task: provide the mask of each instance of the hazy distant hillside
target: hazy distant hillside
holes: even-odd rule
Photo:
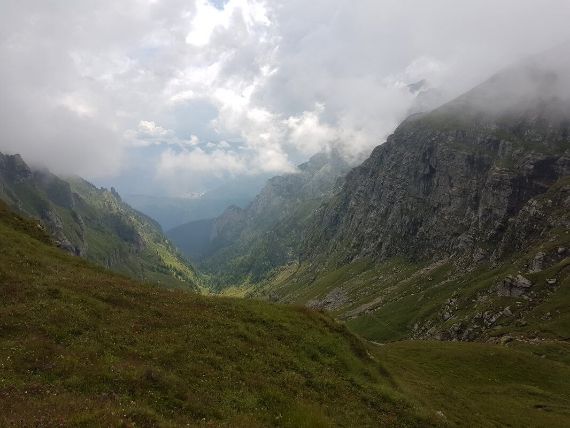
[[[267,178],[263,174],[258,176],[242,178],[213,189],[202,194],[186,197],[155,196],[136,194],[128,194],[123,197],[125,201],[138,210],[157,220],[165,231],[183,224],[194,221],[217,217],[229,206],[233,205],[244,208],[252,201],[263,186]]]
[[[81,178],[62,179],[45,170],[32,170],[19,155],[10,156],[0,154],[0,198],[19,211],[39,219],[49,232],[58,246],[76,255],[84,257],[100,265],[142,280],[195,287],[197,278],[193,268],[180,256],[167,240],[156,222],[127,205],[114,190],[99,189]]]
[[[211,199],[203,196],[194,198],[181,198],[163,197],[143,195],[125,195],[124,200],[136,209],[155,219],[165,231],[185,223],[193,221],[216,217],[222,213],[227,206],[234,205],[244,207],[251,201],[253,197],[237,197],[231,198]]]
[[[191,222],[168,231],[167,235],[181,250],[198,262],[202,271],[209,275],[213,286],[217,289],[241,284],[245,282],[256,282],[267,275],[272,269],[289,262],[297,257],[307,221],[326,196],[332,193],[338,181],[350,168],[348,164],[337,152],[315,155],[307,162],[299,166],[297,173],[288,174],[271,178],[253,201],[245,209],[235,206],[228,207],[223,214],[211,221]]]

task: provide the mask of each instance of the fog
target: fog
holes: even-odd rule
[[[473,114],[482,119],[487,118],[493,121],[501,118],[514,117],[524,117],[531,120],[539,117],[550,120],[570,119],[570,43],[566,43],[536,55],[532,55],[501,70],[479,85],[444,105],[441,110],[445,112],[458,112],[464,114]]]
[[[563,0],[463,0],[358,0],[271,1],[251,0],[208,1],[156,0],[85,0],[77,3],[64,0],[4,0],[0,4],[0,152],[21,153],[26,160],[64,174],[78,174],[92,180],[115,182],[124,192],[174,194],[201,191],[239,177],[286,172],[315,153],[333,147],[353,158],[362,157],[383,140],[418,103],[408,85],[422,80],[433,95],[432,106],[455,97],[507,66],[570,41],[570,2]],[[553,87],[555,91],[566,91],[566,83]],[[528,81],[520,82],[522,88],[533,87]]]

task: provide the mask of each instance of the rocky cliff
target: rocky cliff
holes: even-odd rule
[[[415,115],[404,121],[387,141],[375,149],[367,161],[350,172],[339,190],[317,209],[308,223],[298,262],[288,264],[250,294],[282,302],[302,304],[331,311],[365,337],[380,341],[407,338],[431,338],[455,340],[506,340],[514,333],[528,338],[551,337],[569,338],[570,231],[570,58],[568,46],[520,63],[502,72],[457,99],[429,113]]]
[[[411,117],[400,126],[385,144],[377,147],[367,161],[350,172],[340,192],[319,210],[312,225],[303,253],[306,259],[324,258],[342,263],[368,256],[378,261],[397,256],[404,256],[410,259],[428,259],[462,255],[468,260],[499,259],[511,250],[503,240],[512,219],[531,198],[545,192],[560,178],[570,174],[570,85],[565,70],[544,68],[544,58],[540,57],[526,62],[503,72],[456,100],[430,113]]]

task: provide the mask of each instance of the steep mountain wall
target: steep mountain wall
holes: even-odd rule
[[[570,283],[570,107],[570,50],[566,47],[520,63],[498,74],[466,94],[432,112],[411,116],[363,163],[348,174],[339,191],[325,201],[313,214],[306,228],[298,262],[285,265],[249,295],[329,310],[365,337],[379,341],[415,338],[466,340],[508,340],[515,332],[525,338],[554,337],[565,340],[570,336],[568,294]]]
[[[426,259],[456,255],[466,256],[466,260],[497,259],[509,251],[508,246],[501,243],[511,220],[532,197],[543,193],[560,178],[570,174],[570,92],[565,92],[567,79],[541,68],[541,64],[533,62],[502,73],[458,99],[428,114],[411,117],[400,126],[385,144],[377,147],[367,161],[349,173],[340,192],[319,209],[310,228],[303,252],[303,259],[332,260],[341,264],[358,258],[369,257],[379,261],[398,255],[413,259]]]

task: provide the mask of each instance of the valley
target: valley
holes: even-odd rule
[[[277,427],[281,428],[346,427],[570,427],[570,54],[569,5],[561,1],[388,2],[227,0],[54,2],[6,2],[0,6],[0,395],[0,427]]]
[[[112,273],[56,248],[36,221],[23,218],[0,203],[0,343],[0,423],[5,426],[204,426],[380,426],[438,426],[461,425],[465,418],[483,427],[514,423],[520,426],[564,426],[570,413],[570,396],[565,379],[570,375],[567,343],[542,340],[532,343],[512,342],[506,347],[501,345],[415,341],[381,345],[363,341],[328,315],[300,307],[268,304],[254,300],[199,296],[186,290],[171,289],[140,283]]]
[[[200,228],[204,251],[193,259],[215,292],[282,303],[303,305],[328,312],[346,323],[350,329],[368,339],[383,342],[407,339],[500,342],[514,339],[543,338],[565,341],[569,339],[570,188],[569,101],[562,96],[566,79],[552,80],[548,65],[563,57],[558,49],[524,61],[500,72],[464,95],[430,112],[412,115],[358,167],[351,168],[324,154],[318,168],[299,167],[302,173],[273,178],[247,210],[229,208],[225,214],[208,223],[210,230]],[[194,236],[176,232],[181,241],[192,242]],[[323,171],[327,170],[330,178],[322,181]],[[317,189],[317,193],[305,193],[305,188]]]

